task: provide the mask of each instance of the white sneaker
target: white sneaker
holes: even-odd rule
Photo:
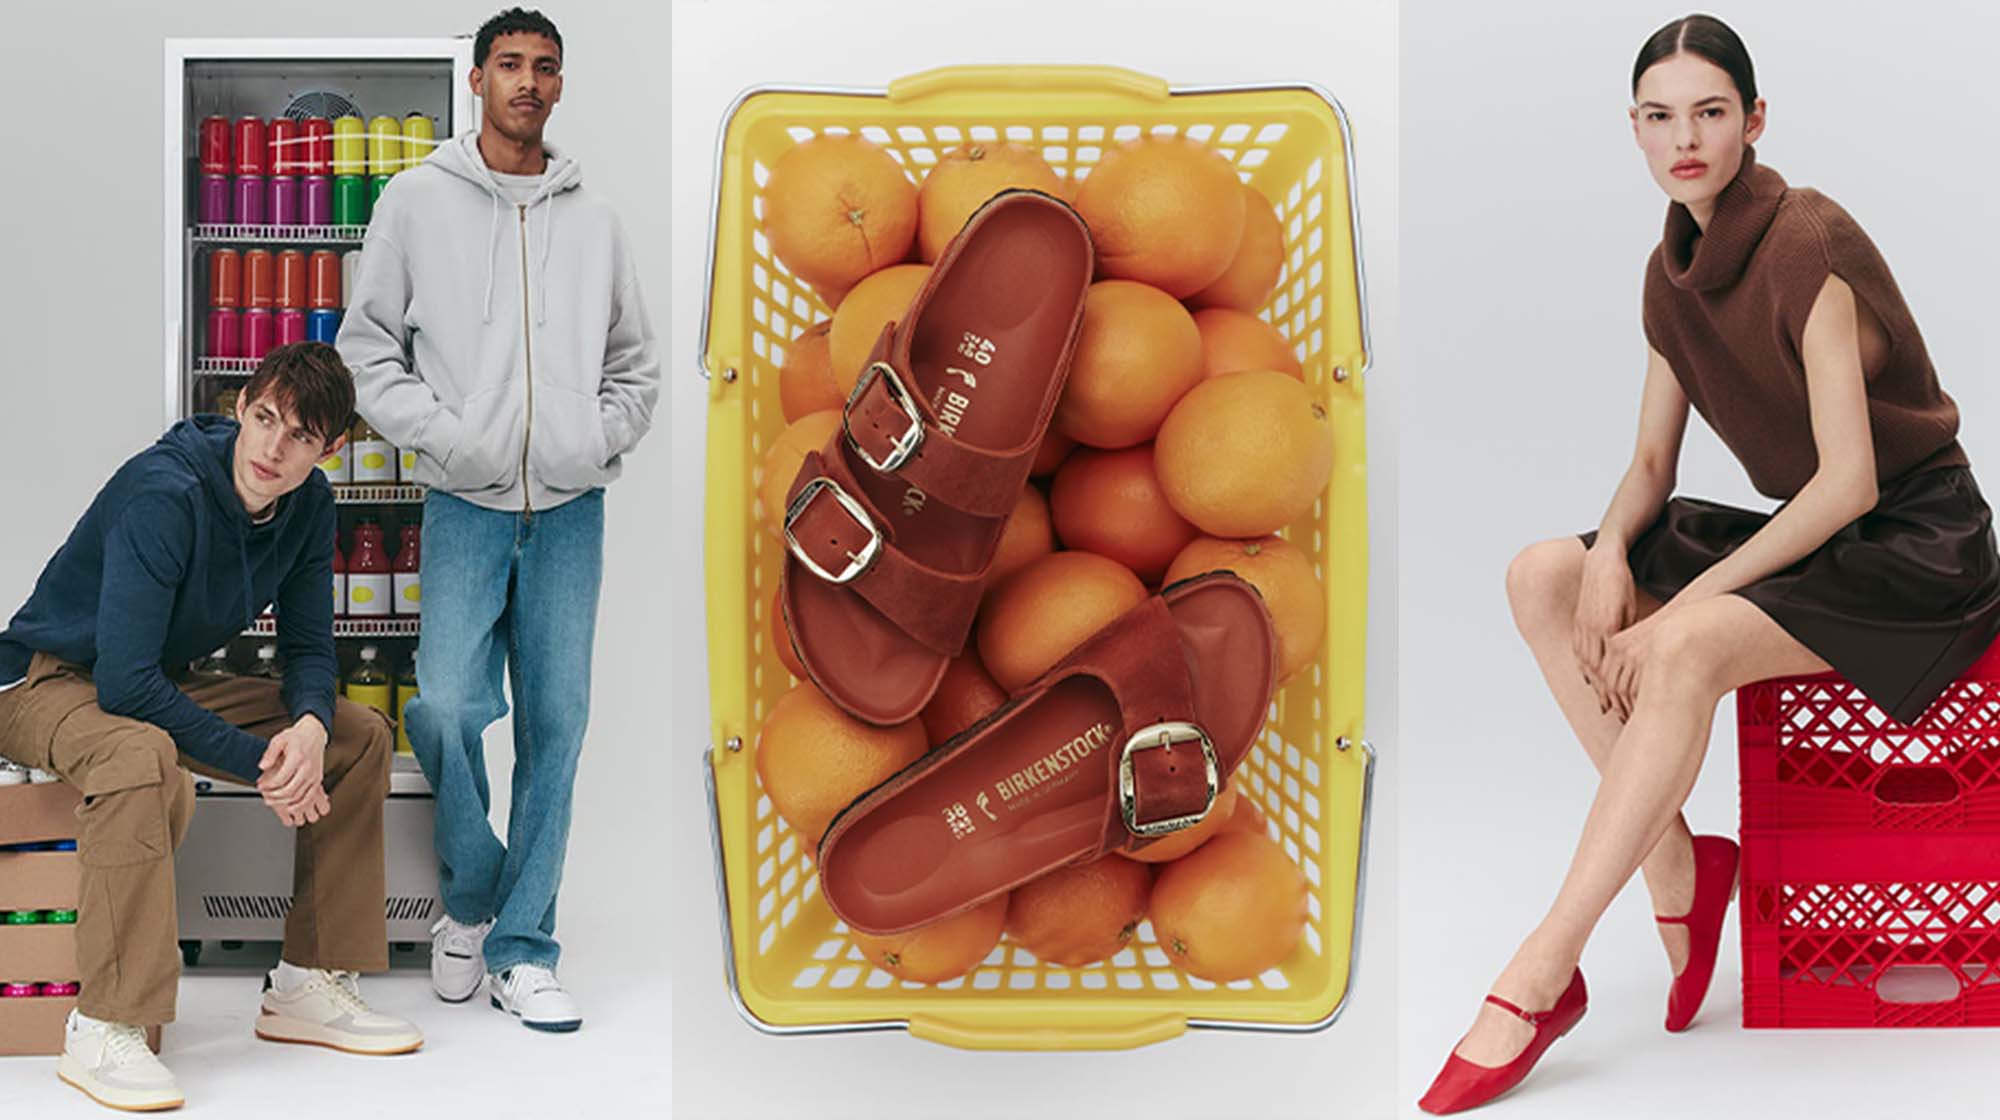
[[[142,1027],[98,1021],[72,1009],[65,1025],[65,1045],[57,1066],[58,1077],[107,1107],[127,1111],[153,1111],[180,1107],[185,1101],[171,1073],[150,1050]]]
[[[494,924],[491,920],[477,925],[465,925],[446,915],[432,926],[431,977],[435,993],[446,1002],[463,1002],[477,993],[486,974],[482,943]]]
[[[28,779],[31,784],[52,784],[60,780],[56,774],[44,770],[31,768],[28,772]]]
[[[28,768],[18,765],[0,757],[0,787],[26,784],[30,781]]]
[[[350,1053],[373,1055],[401,1054],[417,1050],[425,1041],[419,1029],[406,1020],[374,1011],[360,997],[354,972],[307,969],[305,982],[292,992],[280,991],[275,982],[275,972],[267,977],[260,1015],[255,1025],[255,1033],[266,1040],[319,1045]]]
[[[568,1032],[577,1030],[582,1023],[581,1010],[550,969],[536,964],[522,964],[491,976],[491,1006],[515,1015],[525,1026],[544,1032]]]

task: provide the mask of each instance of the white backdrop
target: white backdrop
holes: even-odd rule
[[[0,534],[0,611],[10,615],[97,488],[118,464],[159,436],[162,417],[161,97],[163,40],[169,37],[466,36],[503,4],[491,2],[203,0],[171,5],[135,2],[41,6],[9,10],[14,108],[8,113],[9,171],[1,181],[0,332],[7,346],[0,386],[0,443],[8,470],[6,527]],[[587,1103],[597,1091],[625,1100],[667,1098],[671,992],[663,920],[674,895],[659,867],[665,787],[691,771],[668,764],[660,686],[669,670],[660,637],[668,628],[669,394],[663,390],[652,436],[627,458],[624,478],[610,489],[591,729],[582,760],[557,931],[566,948],[562,972],[589,1017],[584,1032],[553,1042],[515,1027],[470,1038],[500,1016],[482,1006],[446,1008],[428,995],[427,980],[367,985],[381,1003],[417,1018],[431,1036],[424,1055],[373,1067],[365,1081],[352,1060],[247,1042],[256,981],[191,978],[183,987],[182,1025],[169,1030],[167,1056],[193,1101],[228,1116],[269,1108],[289,1088],[297,1115],[347,1114],[370,1103],[365,1087],[408,1104],[434,1093],[457,1104],[541,1111]],[[617,209],[634,244],[649,308],[670,370],[684,369],[668,337],[666,74],[669,20],[664,7],[570,0],[545,6],[565,36],[567,85],[548,135],[581,162],[586,186]],[[54,1079],[52,1059],[0,1059],[0,1105],[89,1107]],[[512,755],[504,721],[487,739],[498,821],[503,821]],[[535,1077],[512,1078],[509,1068],[542,1069]]]
[[[837,5],[686,0],[675,4],[674,109],[675,426],[676,632],[672,818],[675,882],[689,903],[675,911],[676,1113],[685,1117],[1066,1117],[1118,1113],[1228,1117],[1380,1116],[1388,1111],[1396,948],[1394,925],[1396,787],[1400,748],[1391,701],[1395,614],[1394,413],[1403,375],[1396,330],[1396,14],[1389,0],[1216,3],[1174,0],[1144,5],[1048,0],[988,0],[933,8],[860,0]],[[1205,1033],[1127,1053],[993,1054],[953,1050],[895,1034],[806,1038],[766,1038],[740,1020],[726,998],[697,754],[706,746],[707,690],[699,582],[704,410],[697,351],[714,143],[724,110],[739,91],[756,84],[882,85],[899,76],[940,65],[981,62],[1097,62],[1127,66],[1179,84],[1312,80],[1339,96],[1354,124],[1376,356],[1369,403],[1371,568],[1368,730],[1381,752],[1367,908],[1353,996],[1341,1020],[1324,1033],[1303,1037]]]
[[[1554,895],[1595,781],[1512,627],[1501,583],[1507,560],[1528,541],[1593,527],[1631,454],[1645,350],[1639,320],[1642,264],[1659,237],[1666,201],[1649,178],[1626,119],[1631,62],[1648,33],[1686,10],[1675,3],[1405,1],[1404,18],[1406,365],[1401,696],[1406,718],[1402,1044],[1397,1109],[1407,1113],[1473,1014],[1483,990]],[[1844,204],[1881,246],[1919,323],[1945,386],[1964,409],[1963,441],[1976,467],[2000,456],[2000,397],[1990,375],[1992,96],[1986,52],[1997,22],[1984,5],[1926,2],[1884,8],[1742,0],[1719,11],[1747,40],[1770,111],[1759,159]],[[1874,1116],[1902,1112],[1911,1080],[1920,1076],[1937,1115],[1973,1115],[1948,1071],[1985,1058],[1991,1039],[1960,1034],[1803,1035],[1741,1032],[1734,917],[1707,1008],[1692,1035],[1669,1039],[1659,1026],[1669,974],[1639,885],[1615,904],[1585,960],[1594,1011],[1510,1105],[1519,1114],[1642,1117],[1764,1115],[1776,1099],[1801,1115]],[[1687,812],[1696,831],[1736,833],[1733,705],[1724,702],[1706,769]],[[1696,417],[1679,475],[1682,491],[1764,509],[1735,462]]]

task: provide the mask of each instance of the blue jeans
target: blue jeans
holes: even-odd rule
[[[436,798],[435,842],[444,910],[466,925],[495,920],[484,947],[487,969],[494,973],[524,962],[554,967],[561,952],[554,938],[555,906],[569,829],[574,781],[588,717],[592,650],[602,571],[603,491],[597,489],[533,516],[488,510],[433,489],[425,498],[420,575],[423,594],[423,630],[417,664],[419,695],[406,708],[407,737]],[[507,669],[516,708],[511,810],[504,845],[489,823],[490,794],[482,744],[482,731],[508,711],[502,690],[503,663]]]

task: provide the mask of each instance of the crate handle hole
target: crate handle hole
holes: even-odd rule
[[[1876,784],[1875,797],[1879,802],[1895,805],[1931,805],[1948,803],[1957,799],[1962,791],[1957,777],[1946,767],[1934,765],[1894,767]]]
[[[1905,964],[1894,966],[1884,971],[1875,981],[1876,998],[1885,1003],[1902,1004],[1931,1004],[1951,1002],[1961,997],[1963,990],[1960,980],[1952,970],[1942,965]]]

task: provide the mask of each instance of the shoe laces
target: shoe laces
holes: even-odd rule
[[[431,931],[438,940],[437,948],[447,951],[458,952],[470,956],[479,948],[485,934],[491,925],[491,921],[477,925],[468,925],[444,915],[434,924]]]
[[[544,966],[532,964],[521,964],[511,969],[507,981],[509,987],[517,997],[531,996],[549,990],[562,990],[562,986],[550,969]]]
[[[147,1042],[145,1031],[136,1025],[105,1023],[103,1027],[106,1054],[119,1066],[143,1065],[157,1064],[157,1058],[152,1052]]]
[[[359,995],[357,974],[351,971],[314,969],[308,985],[320,988],[340,1009],[356,1016],[372,1014],[372,1010]]]

